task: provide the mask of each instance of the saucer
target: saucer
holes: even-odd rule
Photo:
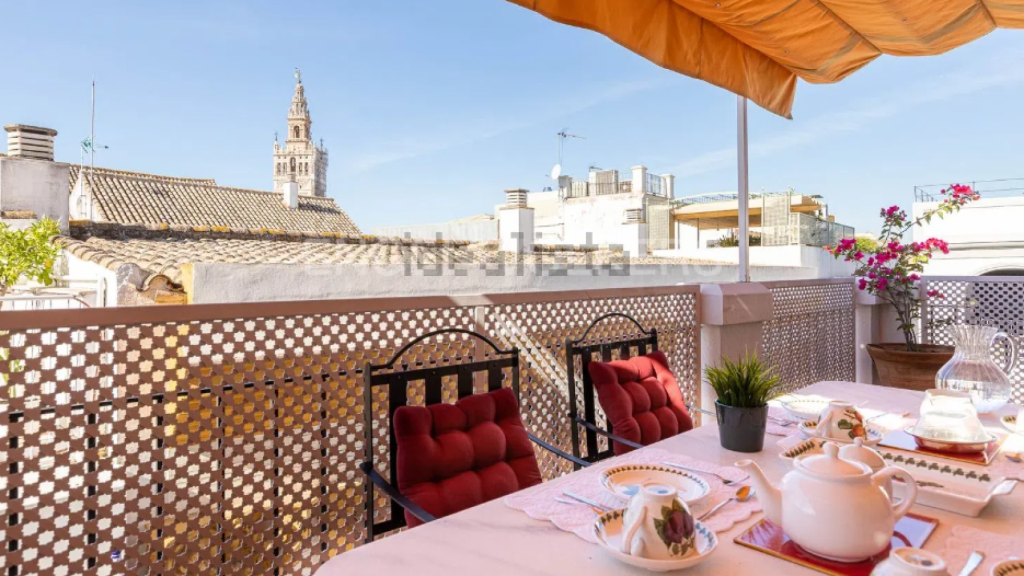
[[[984,440],[977,440],[963,441],[931,438],[917,435],[914,431],[915,429],[912,425],[904,430],[908,435],[912,436],[919,447],[931,450],[953,453],[973,453],[985,451],[993,442],[997,442],[999,438],[988,432],[988,439]]]
[[[829,406],[830,400],[821,398],[800,398],[781,402],[781,406],[791,415],[800,420],[817,420],[823,410]]]
[[[841,443],[848,444],[853,442],[853,438],[837,438],[819,435],[815,429],[818,423],[816,418],[812,420],[807,420],[799,424],[798,428],[805,438],[816,438]],[[864,446],[875,446],[884,438],[885,432],[881,429],[869,423],[864,425],[867,436],[864,440]]]
[[[1017,421],[1017,416],[1013,415],[1008,415],[1002,417],[1000,421],[1004,427],[1014,433],[1018,433],[1024,435],[1024,427],[1019,427]]]
[[[707,481],[693,473],[689,473],[683,470],[654,464],[634,464],[612,467],[602,472],[600,479],[601,485],[615,494],[624,498],[630,498],[638,492],[641,485],[648,482],[667,485],[676,489],[681,499],[691,506],[708,496],[711,490]]]
[[[995,565],[992,570],[992,576],[1024,576],[1024,560],[1008,560]]]
[[[684,569],[697,565],[706,559],[718,547],[718,539],[714,532],[699,522],[695,522],[695,549],[690,551],[685,557],[665,560],[651,559],[621,553],[623,521],[624,510],[614,510],[598,517],[594,526],[594,533],[599,545],[609,554],[618,560],[627,564],[655,572],[665,572]]]

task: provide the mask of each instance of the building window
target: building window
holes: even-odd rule
[[[293,128],[294,138],[300,138],[301,136],[301,129],[298,125]]]
[[[279,175],[283,174],[282,173],[282,165],[279,161],[276,165],[276,173]]]
[[[291,158],[290,161],[290,172],[294,174],[295,172],[296,174],[296,162],[295,158]]]

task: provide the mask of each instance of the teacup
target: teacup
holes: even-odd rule
[[[629,501],[623,517],[623,526],[622,553],[645,558],[662,560],[683,558],[695,551],[695,520],[685,502],[679,497],[676,489],[666,485],[646,482]]]
[[[868,436],[863,417],[852,403],[834,399],[820,414],[815,431],[818,436],[831,439],[836,439],[849,442],[856,438],[864,438]]]
[[[893,549],[888,559],[877,565],[871,573],[871,576],[949,576],[943,559],[933,553],[919,549],[909,548]]]

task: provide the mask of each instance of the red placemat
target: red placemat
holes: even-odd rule
[[[832,561],[810,554],[791,541],[781,528],[765,518],[734,539],[736,543],[832,576],[869,576],[876,565],[889,557],[890,549],[906,547],[921,548],[936,528],[938,521],[931,518],[914,514],[908,514],[897,522],[890,548],[870,559],[859,563],[844,563]]]
[[[928,455],[969,463],[987,466],[993,461],[1001,446],[1008,436],[999,434],[999,441],[991,444],[984,452],[970,453],[952,453],[933,450],[919,447],[914,438],[903,430],[895,430],[887,434],[878,445]]]

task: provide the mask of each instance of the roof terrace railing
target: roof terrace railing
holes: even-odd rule
[[[985,198],[1024,197],[1024,178],[1011,178],[1003,179],[960,182],[971,186],[973,190]],[[944,198],[942,191],[951,185],[949,184],[930,184],[914,186],[914,196],[915,202],[941,202]]]
[[[566,337],[578,337],[593,319],[610,311],[623,311],[659,333],[660,348],[667,354],[688,403],[700,401],[700,286],[434,297],[124,308],[0,313],[0,428],[4,437],[4,484],[0,504],[5,524],[5,574],[131,574],[311,575],[324,560],[363,542],[365,485],[357,464],[367,459],[362,439],[366,411],[373,411],[375,433],[387,438],[387,392],[364,404],[362,370],[367,363],[387,358],[418,336],[444,327],[481,332],[504,348],[519,348],[524,422],[534,433],[564,450],[571,446],[564,346]],[[442,367],[468,356],[484,357],[475,340],[455,335],[415,345],[403,355],[409,365]],[[548,457],[540,465],[547,479],[571,471],[564,463]],[[634,328],[606,323],[596,339]],[[375,443],[374,461],[387,462],[388,442]],[[453,400],[459,383],[444,378],[445,399]],[[422,399],[413,385],[409,397]]]

